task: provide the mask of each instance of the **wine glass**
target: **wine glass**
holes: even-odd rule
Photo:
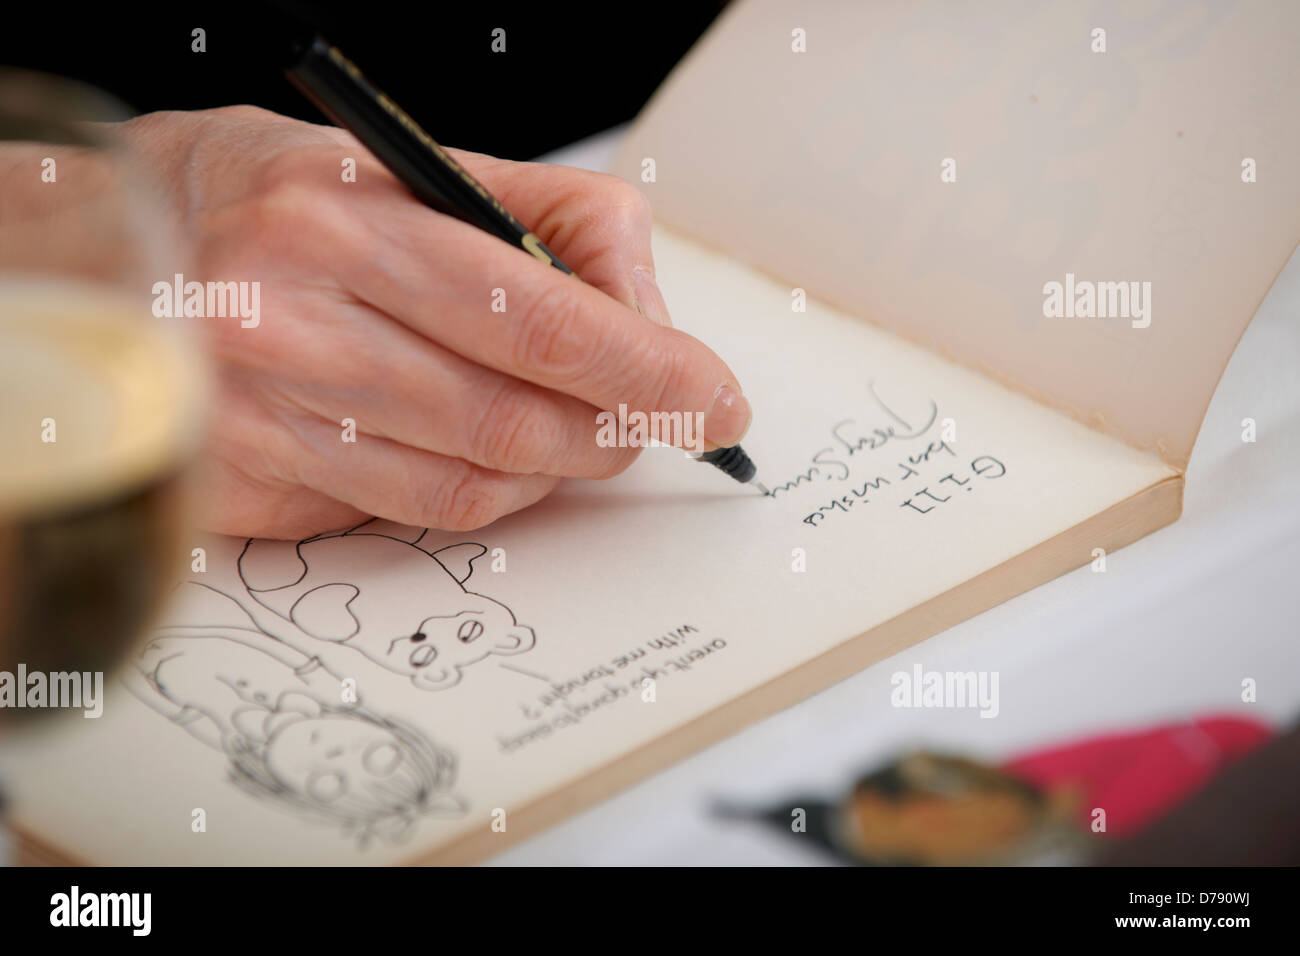
[[[187,469],[201,438],[208,375],[196,338],[181,321],[154,317],[152,286],[184,268],[185,248],[147,176],[116,137],[116,124],[130,114],[106,95],[75,82],[20,70],[0,70],[0,676],[11,674],[18,697],[0,700],[0,727],[20,716],[75,707],[73,677],[101,680],[142,632],[171,582],[186,566]],[[44,704],[32,688],[45,675]]]

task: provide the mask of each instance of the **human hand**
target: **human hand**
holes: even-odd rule
[[[580,282],[475,228],[422,206],[350,134],[246,106],[207,111],[147,114],[122,125],[128,141],[161,180],[195,245],[196,281],[260,281],[260,322],[246,329],[238,319],[200,319],[212,340],[219,389],[201,493],[203,526],[230,534],[296,539],[374,514],[397,522],[463,532],[540,500],[564,477],[607,478],[627,468],[640,450],[597,446],[597,413],[623,405],[644,412],[702,412],[708,445],[735,445],[748,427],[751,411],[731,370],[701,342],[672,327],[652,275],[649,205],[634,188],[611,176],[448,151],[585,281]],[[356,182],[341,181],[344,158],[356,160]],[[356,443],[342,441],[344,418],[355,421]],[[505,311],[493,311],[494,288],[506,290]]]

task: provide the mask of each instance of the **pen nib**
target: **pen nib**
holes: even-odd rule
[[[770,495],[769,490],[760,482],[755,479],[749,482],[756,487],[764,496]]]

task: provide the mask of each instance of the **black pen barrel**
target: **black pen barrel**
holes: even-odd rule
[[[297,44],[294,58],[286,70],[289,79],[336,124],[351,131],[424,205],[486,231],[568,274],[572,271],[523,225],[392,100],[371,84],[351,62],[319,35]]]

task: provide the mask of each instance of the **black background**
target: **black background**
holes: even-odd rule
[[[820,950],[841,940],[886,941],[928,952],[952,940],[960,950],[984,950],[1018,942],[1028,948],[1059,949],[1064,944],[1129,938],[1129,948],[1158,941],[1177,952],[1193,940],[1217,944],[1216,951],[1257,950],[1294,926],[1294,872],[1288,869],[922,868],[731,869],[722,874],[666,868],[552,872],[502,868],[420,871],[393,868],[289,870],[236,867],[204,869],[106,868],[89,870],[0,868],[0,904],[5,946],[38,943],[40,952],[133,952],[149,940],[169,951],[297,952],[311,945],[325,952],[367,953],[399,948],[550,951],[566,948],[605,953],[664,948],[674,953],[700,950],[765,951],[790,938]],[[151,892],[151,936],[135,937],[125,928],[53,928],[49,921],[54,893],[68,893],[74,883],[81,893]],[[1156,906],[1129,903],[1131,892],[1249,892],[1249,905]],[[1201,929],[1116,927],[1115,918],[1175,916],[1249,917],[1250,927]]]
[[[328,0],[299,4],[323,33],[442,144],[525,160],[632,118],[657,86],[725,5],[725,0],[583,3],[398,3]],[[0,63],[68,75],[107,90],[141,113],[162,109],[195,109],[249,103],[318,123],[325,120],[284,78],[275,59],[280,47],[274,6],[253,1],[72,3],[50,8],[13,3],[0,30]],[[191,52],[193,28],[206,29],[207,53]],[[506,53],[491,52],[492,29],[506,30]],[[17,17],[26,8],[25,25]]]

